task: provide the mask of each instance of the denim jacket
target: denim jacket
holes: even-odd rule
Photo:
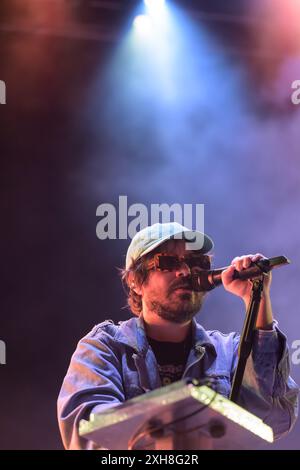
[[[68,449],[90,449],[95,448],[93,443],[79,436],[78,431],[80,419],[88,419],[90,412],[99,412],[134,397],[162,386],[155,356],[148,343],[142,318],[133,318],[115,325],[110,319],[96,326],[80,341],[73,356],[58,398],[58,420],[64,446]],[[298,387],[289,376],[289,360],[286,339],[274,321],[273,330],[256,330],[252,352],[248,359],[240,394],[239,404],[250,412],[263,419],[265,423],[272,427],[276,439],[289,432],[296,420],[298,408]],[[193,319],[193,342],[186,365],[183,377],[204,378],[212,378],[218,392],[225,396],[229,396],[233,376],[237,363],[237,354],[240,336],[235,333],[223,334],[218,331],[207,331]]]

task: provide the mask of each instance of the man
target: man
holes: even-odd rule
[[[58,405],[59,424],[64,446],[69,449],[94,449],[94,444],[78,436],[78,427],[81,419],[88,419],[90,412],[99,412],[141,394],[186,377],[202,378],[213,378],[217,391],[225,396],[229,396],[232,380],[237,363],[239,336],[234,333],[224,335],[217,331],[205,331],[193,318],[200,310],[206,293],[193,290],[191,274],[197,270],[210,269],[211,256],[207,254],[213,247],[213,241],[206,235],[194,231],[204,239],[202,248],[195,250],[187,249],[186,238],[190,239],[191,231],[177,223],[153,225],[142,230],[134,236],[127,252],[126,266],[121,277],[128,287],[128,302],[132,312],[138,317],[115,325],[109,320],[98,325],[80,341],[72,359],[59,396]],[[276,438],[283,436],[291,429],[296,419],[298,387],[289,376],[289,362],[285,336],[279,330],[277,324],[273,319],[270,295],[271,274],[265,275],[263,296],[258,314],[253,349],[247,363],[239,400],[239,404],[262,419],[272,427]],[[252,285],[251,281],[233,280],[234,270],[241,271],[264,256],[257,254],[238,257],[233,260],[230,267],[223,272],[222,281],[226,290],[243,299],[246,308],[249,302]]]

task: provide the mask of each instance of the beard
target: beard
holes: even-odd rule
[[[205,294],[193,291],[179,293],[173,290],[167,297],[165,301],[158,299],[148,299],[146,302],[147,308],[161,318],[172,323],[181,324],[189,322],[201,309],[204,300]]]

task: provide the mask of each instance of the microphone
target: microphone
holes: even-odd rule
[[[278,256],[271,258],[265,258],[260,260],[256,262],[252,262],[249,267],[239,272],[235,270],[233,275],[233,279],[238,279],[243,280],[252,279],[256,278],[260,276],[264,273],[268,273],[274,268],[279,267],[283,265],[290,264],[290,260],[284,256]],[[209,291],[222,284],[222,280],[221,276],[223,271],[229,268],[229,266],[221,268],[207,271],[207,270],[200,271],[192,274],[192,282],[193,290],[198,291]]]

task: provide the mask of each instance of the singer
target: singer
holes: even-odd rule
[[[78,424],[81,419],[87,419],[91,411],[100,411],[119,404],[133,397],[186,377],[191,377],[200,379],[213,377],[217,391],[228,398],[238,357],[239,334],[233,333],[225,335],[217,331],[207,331],[193,318],[200,310],[207,293],[194,290],[192,280],[193,273],[200,270],[210,270],[213,241],[205,234],[203,248],[197,251],[186,250],[185,234],[192,232],[177,223],[155,224],[142,230],[132,239],[127,252],[125,268],[122,272],[122,279],[128,291],[128,304],[135,317],[115,325],[110,319],[98,325],[80,341],[72,359],[61,389],[58,401],[58,414],[60,430],[65,448],[70,449],[93,449],[93,443],[80,437],[78,433]],[[264,291],[258,314],[253,349],[247,363],[239,399],[241,406],[261,418],[273,429],[275,438],[279,438],[291,430],[296,420],[298,403],[298,387],[289,375],[289,360],[286,339],[273,318],[270,296],[271,273],[264,275]],[[243,300],[246,307],[249,303],[252,285],[250,280],[233,279],[233,273],[248,268],[252,262],[264,257],[260,254],[235,257],[230,266],[222,272],[222,282],[225,289]],[[182,238],[176,239],[180,233]]]

